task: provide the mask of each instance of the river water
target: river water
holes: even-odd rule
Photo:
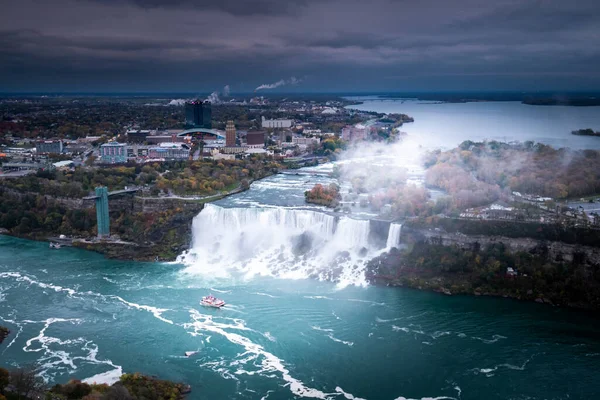
[[[375,235],[366,210],[354,209],[352,217],[333,215],[321,207],[307,206],[302,193],[317,183],[330,184],[331,164],[290,175],[278,175],[253,183],[250,190],[207,206],[194,220],[192,248],[175,263],[140,263],[105,260],[101,255],[70,248],[50,250],[47,244],[0,236],[0,323],[9,327],[13,333],[0,347],[0,366],[38,364],[38,372],[49,382],[64,382],[71,378],[110,383],[124,372],[140,372],[192,384],[191,399],[281,399],[300,398],[365,399],[590,399],[600,394],[600,320],[591,314],[504,299],[449,296],[415,290],[367,286],[364,277],[365,262],[401,241],[401,224],[391,224],[388,231]],[[359,154],[372,166],[381,163],[411,165],[400,148],[396,156],[374,152],[371,159],[364,148]],[[229,303],[221,310],[200,307],[199,298],[210,292]],[[409,178],[418,181],[418,166],[409,166]],[[198,352],[185,358],[186,351]]]
[[[403,113],[413,117],[416,122],[404,124],[401,130],[426,147],[435,147],[452,148],[466,140],[480,141],[487,140],[494,140],[506,142],[515,141],[531,141],[545,143],[557,148],[566,147],[577,149],[600,149],[600,137],[576,136],[570,133],[575,130],[590,128],[600,132],[600,106],[586,107],[554,106],[538,106],[526,105],[519,102],[485,102],[451,103],[428,102],[411,99],[382,99],[372,96],[350,97],[354,100],[359,100],[364,103],[349,108],[386,113]]]

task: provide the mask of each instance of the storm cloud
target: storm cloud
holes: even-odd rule
[[[0,92],[15,91],[162,91],[211,92],[228,84],[233,92],[249,92],[266,83],[278,82],[283,77],[304,77],[297,85],[281,85],[273,90],[290,91],[402,91],[431,90],[565,90],[600,89],[600,2],[580,0],[566,2],[559,0],[532,1],[502,0],[491,2],[479,0],[371,0],[304,0],[292,2],[272,0],[172,0],[53,0],[0,0]]]

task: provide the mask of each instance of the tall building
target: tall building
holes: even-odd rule
[[[96,201],[97,223],[98,236],[99,238],[106,237],[110,236],[110,228],[109,226],[110,222],[109,218],[108,201],[108,191],[106,187],[95,187]]]
[[[203,128],[212,129],[212,110],[211,103],[207,101],[206,100],[203,104]]]
[[[212,129],[211,116],[211,103],[207,101],[195,100],[197,101],[185,102],[185,112],[186,124],[188,127],[203,128]]]
[[[231,147],[236,146],[236,130],[233,120],[232,122],[231,120],[227,122],[226,129],[226,147]]]

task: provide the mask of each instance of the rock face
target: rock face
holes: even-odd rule
[[[1,326],[0,327],[0,345],[4,340],[8,335],[9,335],[10,331],[8,328]]]
[[[600,247],[553,242],[523,237],[519,238],[479,235],[466,235],[459,233],[449,233],[433,228],[429,229],[404,228],[402,236],[406,249],[402,251],[394,249],[370,261],[367,267],[366,276],[369,283],[390,286],[401,286],[434,291],[446,294],[467,294],[501,296],[547,304],[600,310]]]
[[[199,212],[202,208],[202,204],[197,201],[172,198],[154,198],[134,197],[132,208],[134,212],[142,212],[146,213],[151,212],[159,212],[171,208],[179,208],[185,210],[190,210]]]
[[[177,208],[173,215],[166,217],[158,212],[147,212],[143,214],[151,219],[154,215],[158,216],[159,222],[151,224],[137,235],[133,244],[102,241],[92,243],[86,242],[74,242],[74,246],[104,254],[109,258],[140,261],[173,261],[179,254],[188,249],[191,242],[191,227],[193,219],[203,208],[203,204],[196,202],[188,202],[185,208]],[[161,207],[168,207],[164,202]]]
[[[501,243],[513,252],[523,251],[535,254],[547,256],[551,261],[558,262],[571,262],[583,256],[592,263],[596,264],[600,264],[600,247],[584,246],[552,241],[553,242],[544,241],[528,238],[511,238],[499,236],[467,235],[456,233],[445,233],[427,230],[429,231],[418,231],[415,233],[428,243],[446,246],[458,246],[465,250],[473,251],[481,248],[485,248],[493,244]]]

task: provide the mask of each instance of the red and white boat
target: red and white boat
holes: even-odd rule
[[[220,308],[225,305],[224,301],[215,297],[211,295],[210,295],[202,297],[200,304],[204,305],[209,307]]]

